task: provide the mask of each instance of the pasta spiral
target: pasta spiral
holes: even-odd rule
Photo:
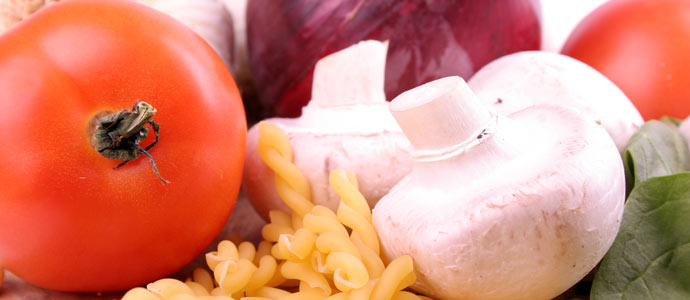
[[[329,178],[334,191],[342,198],[337,213],[323,206],[311,204],[309,183],[292,162],[292,153],[287,136],[278,127],[262,121],[259,125],[259,154],[266,164],[274,171],[276,187],[280,196],[293,212],[292,216],[276,210],[269,213],[270,222],[262,228],[263,241],[255,248],[253,244],[246,242],[235,244],[229,241],[219,243],[217,250],[206,254],[206,261],[213,274],[201,269],[194,270],[193,277],[184,282],[173,279],[162,279],[142,288],[131,289],[125,296],[123,300],[167,299],[266,300],[276,299],[287,300],[413,300],[430,299],[403,290],[415,282],[412,259],[408,256],[398,257],[386,267],[380,256],[379,240],[371,222],[371,209],[360,192],[355,174],[341,170],[332,171]]]

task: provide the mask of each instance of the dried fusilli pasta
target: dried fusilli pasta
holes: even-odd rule
[[[403,290],[415,282],[412,259],[406,255],[393,260],[386,268],[380,256],[379,240],[371,222],[371,209],[359,191],[355,174],[341,170],[335,170],[330,175],[330,182],[334,190],[342,199],[336,213],[323,206],[311,204],[309,183],[292,162],[292,153],[287,136],[276,126],[265,122],[259,124],[259,154],[275,175],[276,188],[280,196],[293,211],[292,216],[276,210],[269,213],[270,222],[262,228],[263,241],[256,248],[251,243],[243,242],[236,245],[228,240],[219,243],[217,250],[206,254],[207,264],[213,275],[202,269],[195,270],[193,276],[185,282],[169,279],[163,279],[150,284],[145,288],[132,289],[125,295],[124,300],[159,299],[222,299],[267,300],[274,299],[325,300],[413,300],[430,299]]]

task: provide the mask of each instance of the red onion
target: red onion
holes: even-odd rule
[[[266,116],[296,117],[300,115],[301,109],[310,99],[312,76],[314,65],[320,58],[365,39],[390,40],[387,62],[385,85],[387,99],[391,99],[402,92],[428,81],[451,75],[458,75],[468,79],[481,67],[500,56],[519,51],[539,49],[541,40],[540,19],[540,5],[538,0],[512,0],[490,1],[455,0],[369,0],[334,0],[324,1],[302,0],[253,0],[248,3],[247,18],[248,42],[251,72]]]

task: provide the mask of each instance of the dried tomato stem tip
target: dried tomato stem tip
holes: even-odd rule
[[[161,177],[156,165],[153,156],[147,152],[159,142],[159,124],[151,120],[157,111],[152,105],[142,101],[136,101],[132,109],[127,109],[120,111],[103,115],[97,117],[95,130],[93,131],[92,142],[94,149],[104,157],[109,159],[120,160],[124,161],[113,169],[118,169],[143,154],[149,158],[153,167],[154,172],[161,181],[165,183],[171,183]],[[145,127],[148,123],[151,127],[155,135],[155,141],[144,148],[138,144],[148,136],[149,129]]]

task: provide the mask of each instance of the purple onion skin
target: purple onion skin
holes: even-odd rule
[[[363,40],[372,39],[389,41],[389,46],[385,78],[386,97],[390,100],[402,92],[426,82],[447,76],[458,75],[468,80],[479,68],[500,56],[520,51],[539,49],[541,36],[539,0],[324,0],[252,0],[248,2],[247,18],[248,42],[251,70],[265,116],[297,117],[310,98],[314,66],[320,58]]]

